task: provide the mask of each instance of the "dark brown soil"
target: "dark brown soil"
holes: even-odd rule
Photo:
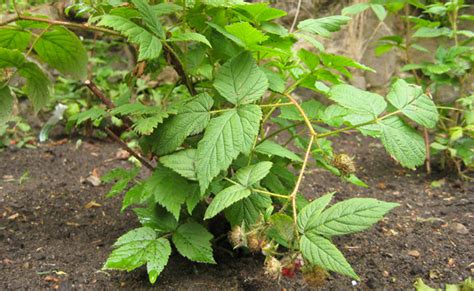
[[[59,145],[44,146],[38,149],[16,150],[10,149],[0,153],[0,290],[59,288],[65,290],[73,289],[102,290],[151,288],[143,268],[130,273],[100,271],[115,239],[138,224],[132,212],[119,213],[121,198],[105,199],[104,195],[109,187],[105,185],[95,187],[87,183],[80,183],[95,169],[102,174],[112,168],[127,163],[114,159],[117,149],[116,145],[99,142],[85,142],[76,150],[74,141]],[[356,156],[359,167],[359,175],[372,187],[365,189],[346,184],[322,171],[316,171],[306,177],[304,193],[308,197],[316,197],[329,191],[338,191],[337,200],[358,196],[371,197],[402,204],[383,221],[367,232],[337,239],[336,242],[361,278],[362,282],[357,282],[356,289],[405,289],[411,287],[416,278],[420,277],[434,286],[441,286],[442,282],[457,282],[473,274],[474,263],[472,224],[474,217],[474,185],[450,180],[438,188],[430,188],[430,182],[442,177],[427,177],[421,172],[405,171],[391,160],[377,142],[351,136],[343,138],[336,147]],[[194,264],[176,255],[171,258],[170,262],[154,287],[158,289],[246,289],[310,289],[300,278],[280,283],[266,279],[262,269],[262,258],[243,256],[233,259],[223,251],[216,250],[218,265]],[[333,274],[322,289],[346,290],[352,288],[352,280]],[[96,206],[89,207],[92,200]]]

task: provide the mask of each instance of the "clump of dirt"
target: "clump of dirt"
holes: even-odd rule
[[[218,265],[195,264],[174,254],[155,286],[149,285],[145,268],[130,273],[100,271],[116,238],[137,225],[134,215],[129,210],[120,215],[120,197],[104,199],[109,185],[92,186],[90,175],[100,175],[117,166],[127,166],[126,162],[115,158],[118,149],[116,145],[97,141],[88,141],[76,150],[74,141],[31,149],[8,149],[0,154],[0,290],[57,288],[62,289],[130,289],[141,288],[176,289],[223,289],[242,290],[265,289],[311,289],[300,276],[291,280],[274,281],[264,277],[263,258],[237,254],[232,257],[225,250],[215,249]],[[338,178],[319,170],[305,176],[304,194],[311,199],[330,191],[338,191],[337,200],[361,196],[397,202],[401,205],[369,231],[334,240],[361,278],[361,282],[354,282],[350,279],[332,274],[323,289],[346,290],[354,285],[361,289],[408,289],[419,276],[432,286],[441,286],[442,282],[457,282],[472,274],[474,257],[472,250],[474,239],[470,228],[474,215],[474,185],[448,180],[438,188],[430,188],[431,181],[442,177],[426,177],[423,173],[403,170],[388,157],[378,142],[353,136],[345,136],[336,142],[336,148],[356,157],[358,175],[372,187],[364,189],[341,182]]]

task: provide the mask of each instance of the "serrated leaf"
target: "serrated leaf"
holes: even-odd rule
[[[244,221],[246,226],[251,226],[257,222],[257,221],[263,214],[267,208],[272,206],[272,200],[267,196],[262,195],[257,193],[253,193],[248,197],[243,199],[235,203],[226,209],[225,210],[225,216],[232,226],[241,225]]]
[[[182,176],[188,179],[193,181],[197,181],[197,178],[195,166],[195,159],[196,149],[186,149],[160,158],[160,162],[165,166],[171,169]]]
[[[0,47],[10,49],[16,49],[20,51],[24,51],[28,46],[32,35],[31,32],[13,27],[14,28],[6,27],[0,27]]]
[[[442,36],[448,36],[452,33],[450,29],[445,27],[441,28],[440,28],[421,27],[414,33],[412,37],[417,38],[434,38]]]
[[[273,165],[273,162],[263,161],[265,162],[260,162],[256,164],[247,166],[238,170],[235,175],[236,180],[243,186],[249,187],[257,183],[268,175]]]
[[[94,121],[99,119],[106,115],[106,113],[104,109],[96,107],[93,107],[88,110],[81,112],[74,116],[76,120],[76,125],[81,125],[84,121],[89,120]]]
[[[251,25],[247,22],[237,22],[232,24],[225,26],[226,31],[232,35],[240,39],[243,43],[245,47],[251,47],[264,41],[268,39],[262,32]]]
[[[160,39],[148,31],[144,28],[133,22],[123,17],[111,15],[104,15],[101,19],[98,25],[103,26],[109,27],[119,32],[128,38],[130,42],[139,46],[139,52],[138,61],[153,59],[159,57],[162,49],[162,45]]]
[[[324,107],[321,103],[315,100],[309,100],[301,103],[301,107],[309,119],[314,119],[319,118],[320,114]],[[289,120],[302,121],[304,120],[299,110],[295,106],[291,105],[292,106],[284,106],[280,108],[281,113],[279,116],[280,118],[284,118]]]
[[[385,109],[387,105],[383,97],[377,94],[368,92],[346,84],[341,84],[332,87],[329,93],[330,99],[336,102],[340,105],[349,110],[353,113],[361,115],[369,115],[373,119],[377,118]]]
[[[341,14],[344,15],[353,15],[358,14],[364,11],[370,7],[370,4],[366,3],[356,3],[358,4],[351,5],[342,9]]]
[[[268,81],[264,72],[260,70],[250,52],[244,52],[226,62],[218,72],[214,82],[214,86],[216,89],[225,99],[234,104],[246,104],[257,100],[262,97],[268,87]]]
[[[25,92],[33,104],[35,112],[37,112],[46,105],[49,99],[50,95],[50,89],[51,83],[48,77],[39,66],[32,62],[24,63],[18,71],[19,74],[26,79]]]
[[[391,87],[387,96],[387,100],[409,118],[421,125],[428,128],[433,128],[436,124],[438,120],[438,114],[435,103],[428,96],[424,94],[422,89],[417,86],[409,84],[400,78]]]
[[[331,33],[340,30],[341,26],[347,24],[351,17],[339,15],[332,16],[316,19],[309,19],[302,21],[298,24],[298,29],[318,35],[326,37],[329,37]]]
[[[251,192],[248,188],[242,185],[233,185],[219,192],[214,198],[208,207],[205,214],[204,219],[209,219],[215,216],[222,211],[233,204],[249,196],[250,196]]]
[[[149,106],[139,103],[127,103],[114,108],[109,112],[113,115],[138,115],[153,114],[158,113],[162,111],[161,107],[155,106]]]
[[[171,38],[167,39],[167,41],[175,42],[176,41],[194,41],[203,43],[210,47],[212,47],[210,43],[205,36],[199,33],[191,32],[181,32],[177,31],[179,32],[174,32]]]
[[[200,224],[194,222],[190,222],[180,226],[174,233],[172,237],[173,242],[177,249],[180,254],[189,259],[196,262],[207,263],[215,264],[216,263],[213,257],[213,253],[211,243],[210,241],[213,237],[213,235],[207,231],[207,229]]]
[[[285,81],[281,75],[269,69],[265,68],[261,68],[261,69],[265,74],[268,80],[269,84],[269,90],[280,93],[283,93],[285,89]]]
[[[164,37],[164,31],[159,19],[157,15],[150,5],[149,5],[147,1],[143,0],[132,0],[132,2],[139,12],[142,18],[146,25],[154,34],[163,39]]]
[[[21,67],[26,60],[22,53],[21,53],[17,50],[8,49],[0,47],[0,68],[6,68],[17,67],[15,68]]]
[[[168,113],[164,111],[159,111],[161,112],[157,112],[152,116],[146,117],[135,120],[135,121],[132,127],[134,131],[135,131],[139,134],[144,135],[148,135],[152,133],[153,131],[158,125],[159,124],[163,122],[164,118],[168,117]]]
[[[114,184],[106,195],[106,197],[112,197],[117,195],[121,193],[128,185],[139,173],[139,168],[136,167],[131,170],[122,168],[117,168],[112,170],[101,177],[101,180],[107,183],[116,180],[118,181]]]
[[[332,271],[337,272],[355,279],[360,280],[352,268],[343,255],[332,242],[325,238],[312,233],[307,233],[300,238],[300,249],[303,256],[306,259],[313,265],[317,265],[325,269]]]
[[[12,112],[13,106],[13,97],[11,94],[10,88],[7,86],[5,86],[0,88],[0,125],[1,125],[9,119]]]
[[[134,208],[133,211],[137,216],[140,223],[144,227],[149,227],[159,234],[164,234],[175,231],[178,226],[178,222],[173,215],[160,205],[152,204],[146,208]]]
[[[208,124],[210,119],[210,115],[209,111],[213,104],[213,100],[206,92],[198,95],[195,99],[185,104],[178,112],[179,113],[166,121],[160,129],[159,135],[154,146],[154,150],[160,155],[168,154],[173,151],[184,142],[187,136],[197,134],[204,130]]]
[[[136,204],[138,204],[142,202],[144,194],[144,184],[140,183],[135,185],[126,192],[122,202],[121,212],[122,212],[131,205]]]
[[[332,236],[349,234],[362,231],[369,228],[378,221],[382,219],[385,214],[398,205],[397,203],[389,203],[370,198],[353,198],[338,203],[311,219],[307,229],[307,231],[329,237]]]
[[[269,3],[247,3],[244,5],[237,5],[232,8],[236,10],[247,16],[253,20],[258,22],[271,20],[285,16],[287,14],[285,11],[270,7],[269,8]]]
[[[385,147],[388,153],[390,153],[402,166],[413,169],[415,167],[423,164],[426,156],[426,151],[423,138],[412,128],[407,125],[398,117],[390,117],[379,122],[382,134],[381,136],[381,140]]]
[[[186,179],[169,169],[162,167],[158,167],[153,174],[145,183],[145,191],[151,193],[153,196],[155,201],[167,209],[171,213],[172,213],[177,220],[179,220],[181,205],[185,202],[188,195],[190,196],[191,188]]]
[[[292,240],[293,240],[294,236],[293,219],[289,216],[285,214],[281,213],[276,213],[270,217],[269,222],[270,226],[267,232],[267,235],[278,243],[285,247],[289,247]]]
[[[297,155],[293,152],[282,146],[274,142],[269,140],[265,140],[257,146],[256,145],[255,151],[269,156],[277,156],[289,159],[296,162],[302,162],[302,159]]]
[[[317,219],[327,205],[329,204],[333,197],[335,192],[333,192],[324,195],[318,198],[311,202],[302,209],[298,214],[297,218],[297,222],[298,230],[303,233],[311,227],[311,222]]]
[[[147,269],[149,276],[150,282],[154,283],[168,261],[169,257],[171,254],[171,247],[169,241],[164,238],[156,238],[156,234],[153,229],[146,227],[142,227],[131,231],[120,237],[114,245],[116,248],[109,256],[104,266],[105,269],[123,270],[130,271],[139,267],[147,263]]]
[[[87,52],[78,37],[74,33],[63,27],[56,27],[56,28],[43,34],[36,42],[34,46],[35,51],[43,61],[47,63],[62,73],[80,79],[86,78],[87,74],[88,57]]]
[[[262,113],[258,105],[244,105],[226,112],[220,116],[212,119],[206,129],[204,136],[198,144],[196,156],[196,168],[198,178],[202,193],[206,189],[214,177],[215,177],[223,170],[227,169],[233,160],[241,153],[248,153],[251,149],[259,130],[259,126]]]
[[[224,36],[240,46],[244,47],[245,45],[241,39],[233,35],[225,30],[226,29],[222,27],[217,24],[211,22],[207,22],[207,24],[213,28],[218,32]],[[217,49],[220,48],[217,46],[213,46]]]

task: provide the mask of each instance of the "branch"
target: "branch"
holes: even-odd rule
[[[180,77],[183,83],[184,83],[188,90],[191,95],[196,95],[197,93],[191,81],[187,75],[179,58],[177,54],[170,45],[168,45],[165,41],[163,44],[163,51],[164,51],[167,62],[173,67]]]
[[[135,151],[132,149],[113,132],[110,128],[106,127],[105,129],[106,133],[124,149],[138,160],[147,168],[151,171],[153,171],[154,167],[146,160]]]
[[[316,133],[312,125],[310,120],[306,114],[303,109],[300,105],[290,94],[286,93],[283,95],[288,98],[296,107],[300,113],[304,120],[312,136],[316,135]]]

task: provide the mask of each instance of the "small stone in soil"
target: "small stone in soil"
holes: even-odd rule
[[[458,234],[462,234],[464,235],[469,233],[469,229],[468,231],[467,227],[460,223],[453,223],[451,226],[453,230],[455,230]]]
[[[418,258],[420,255],[419,251],[415,250],[412,250],[408,252],[408,256],[409,255],[413,257]]]

